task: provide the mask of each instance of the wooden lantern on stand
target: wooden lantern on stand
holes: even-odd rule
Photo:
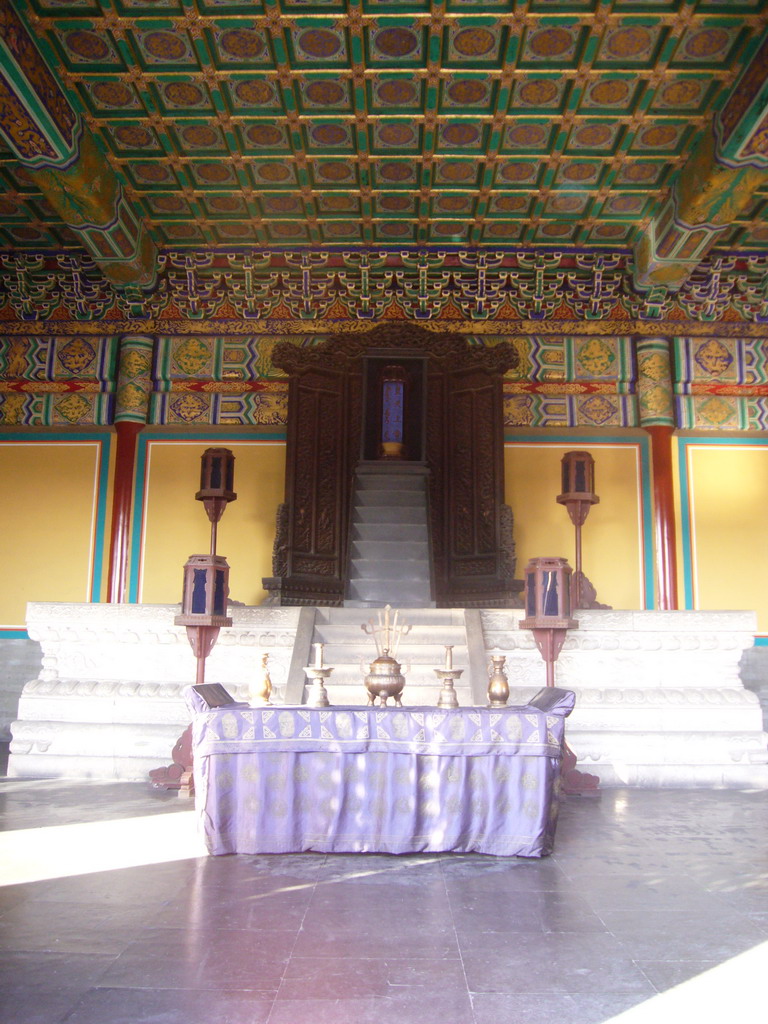
[[[526,617],[520,622],[521,628],[532,629],[536,644],[546,664],[546,686],[554,686],[554,664],[562,648],[567,630],[579,626],[571,616],[571,569],[566,559],[559,557],[540,557],[531,559],[525,571],[525,601]]]
[[[232,626],[232,619],[227,616],[227,603],[229,592],[229,567],[225,557],[216,555],[217,526],[228,503],[238,497],[233,490],[234,456],[228,449],[210,448],[201,455],[201,484],[195,498],[203,502],[211,527],[210,553],[191,555],[184,566],[181,614],[175,616],[174,624],[185,626],[192,650],[197,662],[196,685],[204,685],[206,660],[216,642],[221,626]],[[180,796],[192,796],[194,789],[192,770],[192,725],[183,731],[173,748],[171,765],[150,771],[151,784],[157,788],[178,790]]]
[[[210,555],[191,555],[184,568],[182,611],[174,620],[176,625],[184,625],[197,663],[196,685],[204,684],[205,661],[215,644],[222,626],[232,626],[232,619],[226,615],[229,586],[229,566],[224,556]]]
[[[201,481],[200,488],[195,496],[197,501],[202,501],[211,525],[211,554],[215,554],[217,539],[217,525],[229,502],[236,500],[237,496],[233,490],[234,468],[235,457],[230,450],[223,448],[208,448],[201,457]]]
[[[227,601],[229,593],[229,567],[225,557],[216,554],[218,524],[229,502],[236,500],[237,494],[233,491],[234,455],[226,448],[209,448],[201,455],[201,483],[195,499],[203,502],[211,527],[210,554],[191,555],[184,568],[182,611],[174,620],[176,625],[184,625],[197,663],[196,685],[204,683],[205,661],[215,644],[222,626],[232,626],[232,619],[227,616]]]
[[[567,630],[579,627],[577,621],[571,618],[572,603],[571,570],[566,559],[559,557],[541,557],[531,559],[525,571],[525,602],[526,616],[520,623],[520,627],[532,630],[536,644],[546,664],[546,683],[548,687],[554,686],[554,666],[562,648]],[[563,750],[562,776],[563,792],[573,795],[598,795],[599,777],[575,769],[577,758],[565,740]]]
[[[590,453],[583,451],[566,452],[561,461],[562,485],[562,493],[557,496],[557,502],[566,506],[570,518],[575,528],[575,569],[571,581],[571,607],[575,610],[583,606],[584,575],[582,569],[582,554],[581,531],[592,505],[599,503],[599,498],[594,492],[594,460]]]

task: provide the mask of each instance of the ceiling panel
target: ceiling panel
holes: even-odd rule
[[[354,244],[382,243],[587,245],[600,248],[631,247],[647,229],[653,212],[719,105],[768,20],[763,1],[719,3],[708,0],[476,0],[420,2],[317,0],[30,0],[27,13],[47,60],[89,125],[159,246]],[[77,243],[7,148],[0,148],[0,247],[66,247]],[[762,249],[768,242],[765,201],[742,213],[724,238],[730,246]]]

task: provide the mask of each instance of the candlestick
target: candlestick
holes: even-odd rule
[[[325,682],[333,671],[333,667],[326,667],[316,664],[312,666],[307,666],[304,670],[307,680],[308,688],[305,703],[308,707],[324,708],[331,706],[325,688]],[[322,649],[322,643],[315,646]],[[321,649],[317,654],[322,657]]]
[[[323,651],[324,643],[314,643],[315,651],[315,668],[323,668]]]
[[[455,683],[462,674],[463,669],[453,669],[452,656],[453,645],[445,645],[445,668],[433,670],[443,684],[438,699],[437,706],[441,708],[456,708],[460,706],[454,687]]]

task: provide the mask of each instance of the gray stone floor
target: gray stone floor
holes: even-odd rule
[[[768,794],[747,792],[606,790],[599,800],[572,798],[563,804],[554,856],[543,861],[448,854],[438,856],[312,855],[196,858],[0,887],[0,1021],[16,1024],[490,1024],[599,1024],[664,992],[768,941]],[[188,803],[141,785],[0,780],[0,828],[4,831],[190,810]],[[752,1018],[767,1019],[768,988],[761,978],[762,1001]]]

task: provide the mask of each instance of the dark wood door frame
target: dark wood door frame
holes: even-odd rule
[[[510,509],[504,503],[502,375],[519,363],[516,350],[506,342],[489,348],[472,345],[458,334],[432,332],[413,324],[383,324],[361,334],[331,335],[319,345],[304,348],[284,341],[274,348],[273,363],[289,374],[289,390],[285,514],[276,541],[275,578],[270,587],[281,604],[342,604],[346,585],[349,512],[355,466],[364,452],[364,373],[367,359],[424,360],[423,455],[430,472],[430,516],[434,565],[435,596],[439,607],[517,605],[522,583],[516,580]]]

